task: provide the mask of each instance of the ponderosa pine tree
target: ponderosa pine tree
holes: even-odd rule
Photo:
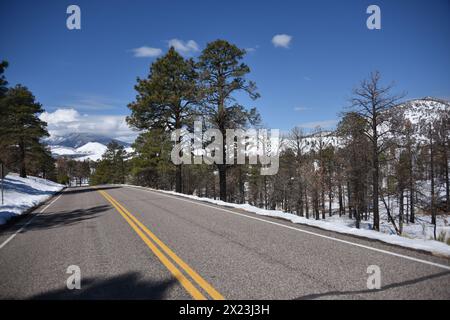
[[[128,173],[128,167],[126,161],[128,156],[123,146],[114,141],[107,144],[107,149],[103,155],[101,160],[97,161],[94,165],[94,171],[91,177],[91,184],[96,185],[100,184],[115,183],[121,184],[125,183],[125,180]],[[73,170],[71,177],[80,178],[85,178],[86,168],[76,166]],[[81,171],[83,173],[78,173],[77,171]]]
[[[3,61],[1,62],[0,63],[0,100],[6,94],[7,88],[8,83],[4,75],[5,70],[8,66],[8,62],[7,61]]]
[[[255,108],[248,110],[236,102],[233,95],[238,92],[244,92],[248,94],[250,98],[255,99],[259,97],[254,82],[246,80],[245,76],[250,72],[250,68],[245,64],[241,62],[246,52],[234,45],[224,40],[217,40],[208,44],[199,58],[198,67],[200,76],[202,95],[202,111],[208,122],[212,126],[220,130],[224,141],[222,151],[223,164],[217,164],[219,175],[220,200],[227,201],[227,185],[226,178],[227,166],[225,162],[227,158],[226,149],[226,129],[232,129],[241,128],[249,124],[254,124],[258,122],[260,118],[258,113]]]
[[[8,83],[4,75],[5,70],[8,66],[8,64],[5,60],[0,63],[0,137],[4,135],[3,131],[7,128],[6,120],[6,116],[4,113],[6,110],[6,108],[2,106],[3,100],[8,88],[7,87]],[[0,165],[2,165],[2,172],[6,171],[5,170],[5,165],[6,161],[5,161],[8,156],[6,153],[6,146],[4,141],[0,140],[0,148],[3,152],[0,156]]]
[[[371,144],[365,133],[367,129],[367,124],[365,120],[355,112],[347,112],[339,123],[337,133],[341,137],[343,144],[342,154],[344,155],[343,163],[345,167],[345,174],[347,182],[347,200],[350,218],[354,217],[356,222],[356,227],[359,228],[363,212],[366,206],[364,194],[367,188],[366,184],[367,176],[370,168],[370,149],[367,147]]]
[[[48,135],[45,122],[41,121],[38,116],[43,110],[41,104],[36,101],[32,93],[25,87],[21,85],[16,85],[15,87],[8,89],[0,105],[1,125],[1,130],[0,135],[2,143],[10,148],[14,148],[14,152],[17,156],[18,167],[21,177],[27,177],[27,172],[26,163],[29,157],[33,157],[33,148],[40,144],[40,139]]]
[[[170,133],[162,129],[154,129],[142,133],[138,136],[133,145],[134,150],[134,157],[130,160],[131,164],[131,173],[135,180],[139,185],[149,186],[154,188],[169,189],[169,190],[173,188],[173,178],[175,169],[175,165],[171,161],[170,157],[171,149]]]
[[[155,61],[152,65],[147,79],[139,79],[135,89],[137,92],[136,100],[128,105],[132,112],[131,116],[127,117],[127,121],[129,125],[140,130],[147,131],[155,129],[172,130],[180,129],[189,124],[192,125],[192,121],[198,99],[197,74],[195,70],[195,65],[192,59],[185,60],[172,46],[166,55]],[[182,170],[181,165],[177,165],[176,174],[176,192],[182,192]]]

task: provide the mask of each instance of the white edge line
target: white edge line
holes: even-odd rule
[[[155,193],[171,198],[174,198],[183,201],[212,208],[234,214],[240,216],[259,221],[286,228],[300,232],[339,242],[358,247],[394,256],[417,262],[441,268],[446,270],[450,270],[450,266],[445,265],[409,256],[401,254],[356,243],[351,242],[337,238],[328,236],[294,227],[271,221],[264,219],[243,214],[230,210],[226,209],[203,203],[200,201],[195,201],[181,198],[176,196],[170,195],[160,192],[151,190],[147,188],[138,186],[125,186],[123,187],[143,189],[143,191]]]
[[[61,194],[54,199],[42,209],[37,213],[32,216],[25,224],[7,239],[0,245],[0,250],[7,244],[18,234],[25,228],[33,221],[35,217],[42,213],[48,208],[62,196],[63,192],[61,192]]]

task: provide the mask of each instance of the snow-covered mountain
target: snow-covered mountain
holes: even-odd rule
[[[413,131],[412,136],[416,143],[428,143],[429,138],[425,132],[428,132],[429,125],[438,120],[446,118],[450,119],[450,102],[444,100],[431,97],[426,97],[421,99],[416,99],[407,101],[394,107],[394,112],[398,114],[411,123]],[[405,138],[400,136],[400,140]]]
[[[435,120],[440,117],[445,113],[448,115],[450,114],[450,102],[448,101],[431,97],[426,97],[424,98],[411,100],[401,104],[396,107],[399,111],[403,112],[405,118],[409,120],[414,126],[422,122],[428,123],[429,122]]]
[[[129,143],[110,138],[105,136],[86,133],[73,133],[63,137],[55,136],[49,138],[44,141],[49,147],[54,157],[68,157],[80,161],[89,160],[96,161],[100,159],[107,149],[107,144],[113,141],[117,142],[120,145],[124,146],[127,152],[132,152],[132,149]]]
[[[423,141],[427,141],[427,140],[420,131],[421,126],[426,125],[435,120],[441,118],[445,115],[450,118],[450,102],[445,100],[431,97],[426,97],[419,99],[415,99],[404,102],[394,107],[394,113],[403,115],[405,119],[409,120],[413,126],[415,132],[413,135],[417,142]],[[303,139],[300,147],[305,154],[313,150],[317,151],[321,145],[326,146],[340,147],[342,144],[342,140],[334,131],[325,131],[323,132],[313,133]],[[283,141],[282,149],[289,147],[296,149],[296,143],[288,138]]]
[[[57,146],[74,148],[78,148],[90,142],[96,142],[101,144],[106,145],[111,142],[114,141],[121,145],[125,147],[129,147],[130,145],[129,143],[125,142],[102,135],[89,133],[71,133],[64,136],[52,136],[44,140],[44,142],[51,146]]]
[[[61,146],[50,146],[51,151],[54,156],[59,157],[63,156],[75,159],[80,161],[87,160],[91,160],[96,161],[100,159],[107,149],[106,145],[96,142],[89,142],[84,145],[78,148],[74,148]]]

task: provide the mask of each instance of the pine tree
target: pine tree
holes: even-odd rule
[[[221,131],[224,143],[223,142],[222,154],[223,164],[217,164],[219,175],[220,197],[221,201],[227,201],[227,185],[226,178],[227,166],[225,162],[227,158],[225,140],[226,142],[226,129],[233,129],[243,127],[249,123],[253,124],[259,121],[259,115],[255,108],[248,110],[236,103],[233,95],[240,91],[248,94],[250,98],[255,99],[259,97],[254,82],[245,80],[245,76],[250,72],[250,68],[245,64],[241,62],[246,52],[232,44],[224,40],[217,40],[208,44],[199,58],[198,67],[200,75],[202,94],[202,110],[207,119],[210,124]]]
[[[7,126],[5,114],[6,109],[3,105],[4,101],[3,99],[7,91],[7,87],[8,83],[4,75],[5,70],[8,66],[8,64],[5,60],[0,63],[0,137],[3,136],[3,131]],[[2,150],[2,154],[0,156],[0,163],[3,175],[5,176],[7,159],[8,157],[7,151],[7,147],[4,142],[2,138],[0,141],[0,149]]]
[[[173,130],[180,129],[187,125],[192,125],[192,121],[195,111],[196,103],[198,99],[197,80],[197,76],[194,63],[192,59],[186,60],[171,47],[166,55],[154,62],[151,67],[149,76],[145,79],[139,79],[135,89],[138,94],[135,101],[128,105],[132,112],[131,116],[127,117],[127,121],[131,126],[140,130],[148,131],[154,129]],[[182,176],[181,165],[178,165],[176,170],[176,192],[182,192]]]
[[[8,62],[7,61],[3,61],[1,62],[0,63],[0,99],[4,97],[6,93],[8,83],[4,75],[5,70],[8,66]]]
[[[154,129],[139,135],[133,145],[135,151],[135,155],[131,160],[131,172],[137,183],[141,185],[150,186],[155,188],[170,189],[173,187],[173,177],[175,169],[174,165],[170,160],[171,144],[169,134],[161,129]]]
[[[354,217],[356,222],[356,227],[359,228],[363,210],[366,208],[365,195],[367,176],[369,169],[369,140],[365,134],[367,127],[367,123],[361,116],[354,112],[350,112],[345,114],[338,126],[338,133],[343,141],[343,149],[345,172],[347,183],[347,200],[350,218]]]
[[[1,120],[1,128],[0,135],[2,143],[13,149],[16,155],[20,174],[21,177],[27,177],[27,172],[26,163],[29,158],[33,157],[33,148],[40,144],[40,139],[48,135],[45,122],[41,121],[38,116],[43,110],[41,104],[36,101],[32,93],[25,86],[17,85],[7,91],[5,97],[2,99],[0,116]]]

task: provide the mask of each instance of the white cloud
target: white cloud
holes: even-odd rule
[[[289,48],[292,38],[292,36],[285,34],[276,34],[272,39],[272,44],[276,47],[278,47]]]
[[[43,121],[47,122],[47,124],[54,123],[69,123],[75,121],[79,117],[79,113],[76,110],[72,109],[58,109],[52,113],[44,112],[40,115],[40,119]]]
[[[307,111],[311,110],[311,108],[305,107],[299,106],[301,107],[296,107],[295,106],[294,111],[300,112]]]
[[[245,49],[247,51],[245,52],[251,53],[256,51],[259,47],[259,45],[257,45],[253,47],[249,47]]]
[[[176,39],[172,39],[168,41],[168,48],[172,47],[180,53],[183,54],[189,54],[191,53],[200,51],[198,44],[193,40],[189,40],[186,42],[182,40]]]
[[[310,129],[314,129],[318,127],[322,128],[323,129],[331,129],[335,127],[338,123],[338,120],[336,119],[329,119],[331,120],[327,120],[310,122],[303,123],[298,126],[301,128]]]
[[[155,48],[144,46],[141,47],[132,49],[130,50],[133,52],[135,57],[156,57],[161,55],[162,54],[162,50],[159,48]]]
[[[66,103],[63,105],[57,105],[61,109],[69,109],[73,108],[79,111],[86,111],[99,110],[103,111],[116,108],[121,107],[127,104],[127,101],[122,100],[100,95],[94,94],[77,94],[69,97],[65,99]]]
[[[67,134],[75,132],[82,133],[92,133],[99,134],[118,139],[129,142],[134,140],[137,134],[127,124],[125,120],[126,116],[120,115],[91,115],[85,114],[81,115],[78,111],[72,108],[62,108],[56,110],[53,112],[45,112],[40,115],[40,119],[47,122],[49,132],[51,136],[63,136]]]

